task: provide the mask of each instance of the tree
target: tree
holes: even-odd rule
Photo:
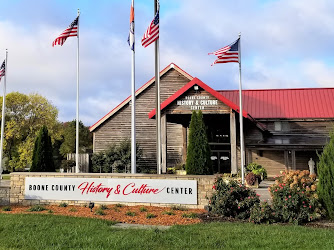
[[[117,144],[110,144],[107,150],[96,153],[93,154],[92,159],[92,168],[93,172],[102,172],[109,173],[116,172],[120,173],[129,172],[131,167],[131,139],[125,139]],[[142,151],[139,145],[140,144],[136,144],[136,159],[137,163],[142,156]],[[140,173],[146,171],[145,167],[137,166],[137,172]]]
[[[38,135],[35,141],[35,143],[32,160],[32,164],[30,170],[30,172],[55,172],[55,169],[53,159],[51,138],[48,133],[48,130],[46,126],[43,126],[40,130]]]
[[[320,199],[324,205],[327,211],[330,218],[334,220],[334,201],[333,203],[334,197],[334,132],[332,132],[330,136],[330,140],[328,144],[324,147],[323,152],[319,157],[318,172],[318,176],[319,180],[317,188],[317,192]]]
[[[211,158],[211,153],[207,137],[206,128],[203,119],[203,115],[200,110],[197,115],[196,111],[193,111],[190,124],[189,131],[189,143],[187,151],[186,170],[188,174],[194,174],[198,175],[213,174],[212,166]]]
[[[76,151],[76,120],[72,121],[64,124],[64,135],[63,133],[64,140],[59,149],[60,153],[64,156],[69,153],[75,153]],[[84,125],[80,120],[79,125],[79,151],[82,153],[87,152],[88,149],[92,149],[92,136],[88,128],[84,126]]]
[[[4,156],[9,158],[8,159],[9,168],[13,170],[21,170],[30,165],[32,160],[32,155],[34,146],[34,142],[39,131],[43,125],[47,126],[52,141],[60,138],[60,124],[57,120],[58,112],[57,108],[52,105],[47,99],[40,95],[36,94],[30,94],[28,95],[17,92],[13,92],[6,95],[6,107],[5,118],[6,122],[5,126],[4,143]],[[2,109],[2,96],[0,99],[1,111]]]

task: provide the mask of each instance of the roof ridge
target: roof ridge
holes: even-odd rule
[[[324,87],[326,88],[320,87],[314,87],[310,88],[283,88],[267,89],[242,89],[242,91],[270,91],[287,90],[318,90],[333,89],[334,91],[334,87]],[[233,89],[235,90],[216,90],[219,92],[229,92],[240,91],[237,89]]]

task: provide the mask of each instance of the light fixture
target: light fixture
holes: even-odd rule
[[[95,202],[90,202],[89,205],[90,210],[91,208],[91,212],[92,212],[92,208],[93,210],[95,204],[93,203]]]
[[[197,91],[199,90],[199,87],[196,85],[194,85],[194,90]]]

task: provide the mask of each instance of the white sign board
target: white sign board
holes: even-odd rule
[[[25,199],[52,200],[73,200],[96,201],[134,202],[161,203],[192,204],[197,204],[197,180],[179,180],[157,179],[126,179],[116,178],[112,179],[102,178],[53,178],[25,177]]]
[[[216,99],[209,99],[211,98],[210,96],[194,95],[192,96],[185,96],[183,99],[177,100],[176,104],[179,106],[189,106],[191,110],[203,110],[207,107],[212,106],[217,106],[218,104],[218,100]]]

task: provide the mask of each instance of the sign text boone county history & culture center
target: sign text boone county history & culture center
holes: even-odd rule
[[[197,180],[179,180],[157,179],[126,179],[116,178],[112,179],[104,178],[52,178],[26,177],[25,182],[25,199],[50,200],[73,200],[96,201],[134,202],[163,203],[197,204]]]

